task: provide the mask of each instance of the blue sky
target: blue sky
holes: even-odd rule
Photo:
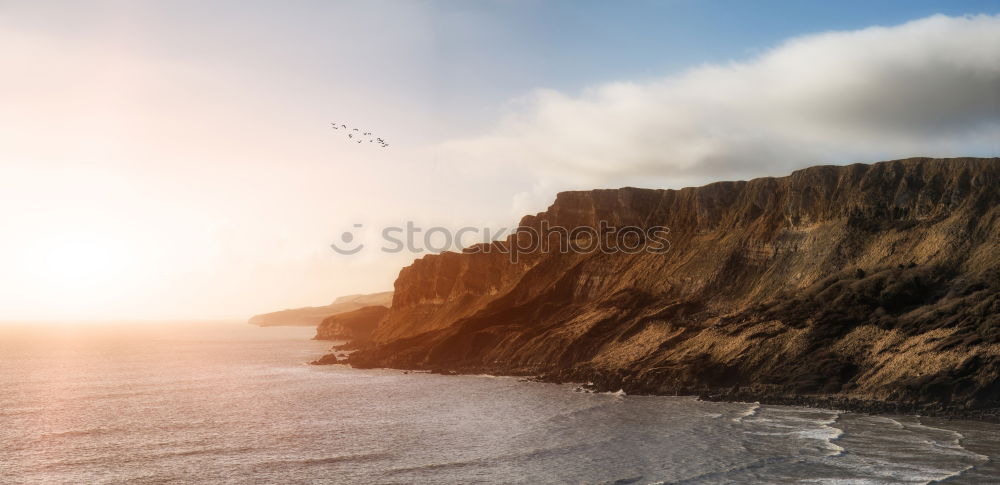
[[[1000,1],[932,1],[910,0],[868,1],[698,1],[694,0],[630,1],[512,1],[371,2],[360,8],[329,8],[324,15],[307,14],[316,4],[302,3],[281,7],[281,12],[264,11],[265,16],[289,21],[284,25],[297,31],[290,37],[303,36],[319,43],[350,40],[325,29],[341,11],[371,25],[371,37],[379,35],[379,19],[394,16],[394,5],[409,5],[401,13],[421,12],[417,19],[427,42],[426,61],[410,80],[421,85],[441,110],[468,116],[471,108],[489,110],[508,99],[540,86],[572,92],[591,85],[620,80],[641,81],[665,76],[697,65],[746,59],[793,36],[833,30],[852,30],[877,25],[894,25],[935,14],[956,15],[1000,12]],[[406,47],[407,37],[403,36],[384,46],[385,51],[361,49],[372,56],[389,55]],[[399,74],[392,71],[384,78],[394,82]],[[378,71],[360,74],[378,78]],[[364,37],[353,40],[361,45],[367,41]],[[309,17],[308,26],[300,22]]]
[[[742,59],[794,36],[831,30],[851,30],[877,25],[893,25],[935,14],[957,15],[1000,12],[1000,1],[928,1],[912,0],[872,1],[660,1],[570,1],[429,2],[435,12],[434,26],[440,36],[440,63],[445,68],[471,62],[484,55],[498,61],[472,82],[491,84],[487,78],[510,94],[542,85],[559,89],[577,89],[585,85],[622,79],[639,80],[663,76],[698,64]],[[468,30],[459,25],[469,17],[495,27],[499,34],[468,37]],[[457,88],[461,78],[442,76],[449,88]]]
[[[250,72],[280,70],[306,84],[331,86],[361,84],[382,89],[385,97],[446,119],[463,128],[481,128],[492,121],[510,100],[538,87],[574,92],[588,86],[619,80],[642,81],[663,77],[698,65],[743,60],[795,36],[833,30],[852,30],[877,25],[894,25],[935,14],[956,15],[1000,12],[1000,1],[928,1],[924,0],[856,1],[697,1],[693,0],[633,1],[396,1],[375,0],[350,2],[184,1],[165,2],[11,3],[8,26],[19,28],[31,27],[70,39],[123,43],[153,56],[203,59],[207,63],[225,62]],[[438,136],[455,135],[447,127]]]

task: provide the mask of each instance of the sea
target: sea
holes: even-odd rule
[[[691,397],[659,397],[581,392],[577,385],[528,382],[518,378],[483,375],[450,376],[394,370],[358,370],[343,365],[307,366],[332,344],[310,340],[312,328],[280,327],[258,328],[240,322],[85,324],[0,324],[0,484],[119,484],[318,484],[687,484],[810,483],[815,484],[1000,483],[1000,425],[912,416],[875,416],[835,410],[739,403],[703,402]]]

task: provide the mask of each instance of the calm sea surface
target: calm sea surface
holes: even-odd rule
[[[733,403],[707,403],[688,398],[630,396],[574,392],[575,386],[531,383],[486,376],[447,376],[302,364],[321,355],[330,343],[310,341],[309,328],[256,328],[242,323],[115,325],[0,325],[0,483],[390,483],[525,483],[692,483],[1000,483],[1000,427],[984,423],[881,416],[877,417],[813,409]]]

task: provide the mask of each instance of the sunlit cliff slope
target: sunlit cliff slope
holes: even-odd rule
[[[500,251],[425,256],[399,272],[391,308],[349,363],[357,367],[387,367],[534,375],[550,380],[594,381],[596,388],[660,394],[696,394],[715,398],[791,402],[803,401],[944,413],[960,410],[988,410],[1000,406],[1000,159],[910,159],[870,164],[811,167],[784,177],[720,183],[678,190],[619,189],[560,193],[547,211],[522,219],[521,227],[598,225],[601,220],[616,226],[668,226],[671,249],[663,254],[531,252],[514,263]]]

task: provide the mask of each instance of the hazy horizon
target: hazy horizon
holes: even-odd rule
[[[679,188],[713,181],[780,175],[811,165],[871,162],[917,156],[1000,156],[1000,5],[996,2],[892,2],[869,8],[860,2],[805,6],[783,1],[761,10],[754,3],[638,2],[622,6],[592,2],[376,2],[329,3],[201,2],[56,4],[6,2],[0,6],[0,105],[0,189],[4,195],[0,244],[0,322],[238,320],[279,309],[326,305],[340,295],[389,291],[400,268],[424,254],[367,252],[352,256],[339,255],[328,246],[356,223],[365,225],[359,237],[376,237],[378,228],[413,221],[426,226],[512,227],[522,215],[544,210],[561,190],[621,187]],[[346,141],[330,122],[362,127],[385,137],[388,149]]]

